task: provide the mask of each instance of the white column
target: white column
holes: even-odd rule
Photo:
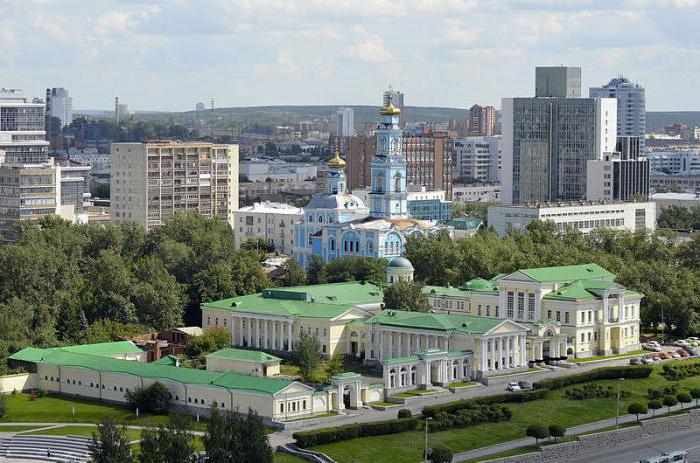
[[[287,342],[288,344],[287,351],[291,352],[293,348],[292,343],[292,327],[293,323],[294,322],[291,321],[287,322]],[[339,399],[342,400],[342,397]]]
[[[482,372],[483,372],[487,371],[488,365],[487,345],[486,340],[485,338],[482,338],[481,359],[481,368]]]
[[[496,367],[496,357],[495,342],[496,338],[491,338],[490,341],[490,370],[494,370]]]
[[[446,335],[444,339],[444,350],[449,352],[449,335]]]
[[[521,366],[527,366],[526,337],[525,335],[521,335],[520,338],[520,352]]]
[[[244,332],[243,331],[243,319],[240,317],[236,317],[238,324],[239,335],[238,340],[238,345],[241,346],[243,345]]]
[[[505,346],[504,353],[505,360],[504,361],[504,365],[506,369],[511,368],[512,366],[510,362],[510,336],[508,336],[503,338],[506,344]]]
[[[255,342],[254,344],[256,348],[260,348],[260,321],[257,319],[255,319]]]
[[[271,335],[271,346],[270,346],[272,350],[276,350],[277,339],[276,338],[276,326],[277,322],[276,320],[272,320]]]
[[[263,327],[264,347],[262,348],[266,349],[269,348],[269,340],[268,331],[269,329],[268,324],[269,326],[269,320],[263,320]]]
[[[499,364],[499,369],[504,369],[505,367],[504,362],[505,364],[504,358],[503,360],[504,354],[504,338],[499,336],[498,353],[497,353]]]
[[[382,361],[384,360],[384,340],[385,342],[384,335],[384,331],[380,331],[379,336],[380,334],[379,351],[379,360]]]
[[[402,351],[403,335],[402,333],[398,333],[398,338],[397,357],[401,357],[402,355]]]
[[[247,347],[253,347],[252,338],[252,319],[248,318],[246,320],[248,336],[247,341]]]

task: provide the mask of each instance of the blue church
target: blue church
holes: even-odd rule
[[[341,159],[337,148],[334,158],[327,163],[329,169],[325,192],[314,197],[304,209],[305,214],[301,221],[295,225],[295,246],[292,254],[301,266],[306,267],[312,255],[321,256],[326,262],[342,256],[382,257],[394,257],[402,254],[406,239],[410,235],[435,233],[449,228],[432,221],[420,220],[409,216],[407,196],[406,160],[402,150],[402,132],[399,126],[400,109],[394,106],[389,98],[387,105],[380,110],[380,120],[377,130],[377,146],[371,165],[371,190],[369,196],[369,208],[360,198],[347,192],[345,172],[345,161]]]

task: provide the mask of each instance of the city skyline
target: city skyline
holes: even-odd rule
[[[622,74],[646,87],[648,110],[700,110],[700,96],[693,90],[693,73],[700,63],[700,53],[693,25],[700,22],[699,0],[644,0],[559,2],[527,0],[427,0],[309,1],[245,0],[196,2],[183,0],[101,2],[40,0],[28,1],[8,0],[0,5],[0,41],[9,45],[1,70],[4,87],[22,88],[29,97],[43,97],[46,87],[65,87],[72,93],[76,110],[109,110],[117,94],[135,110],[193,111],[196,103],[214,100],[216,107],[284,105],[378,105],[377,90],[391,85],[405,93],[407,106],[468,107],[475,103],[500,107],[500,98],[534,94],[531,73],[534,66],[561,65],[582,67],[582,88],[597,87]]]

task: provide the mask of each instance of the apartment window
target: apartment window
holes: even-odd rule
[[[528,293],[528,319],[532,321],[535,317],[535,294],[533,293]]]
[[[507,295],[507,318],[513,318],[514,312],[514,292],[508,292]]]
[[[556,321],[561,321],[561,315],[560,311],[557,311],[556,314]]]
[[[565,323],[567,323],[567,325],[570,321],[570,316],[569,312],[565,312]]]
[[[590,343],[591,340],[591,334],[589,331],[587,334],[587,338]]]
[[[552,310],[548,310],[547,313],[547,319],[551,320],[552,318]]]
[[[498,317],[500,316],[500,310],[498,305],[496,305],[495,308],[495,316]]]
[[[585,323],[585,312],[582,312],[581,315],[581,323]]]
[[[592,323],[592,311],[588,311],[588,322],[591,323]]]
[[[585,333],[581,333],[581,341],[582,343],[585,342]]]

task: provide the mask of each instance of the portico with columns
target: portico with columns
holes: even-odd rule
[[[436,385],[442,386],[457,382],[467,381],[473,379],[472,369],[474,354],[471,350],[459,352],[449,352],[438,349],[427,349],[408,356],[388,359],[382,362],[384,380],[386,389],[394,392],[398,389],[426,389]]]

